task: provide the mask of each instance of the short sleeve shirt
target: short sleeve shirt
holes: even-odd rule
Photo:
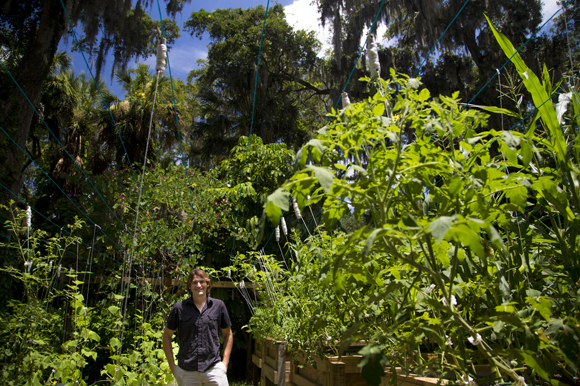
[[[204,372],[221,360],[220,352],[219,333],[220,329],[231,327],[230,319],[224,303],[220,300],[209,297],[201,313],[193,302],[192,298],[174,304],[169,313],[166,324],[167,329],[177,330],[179,349],[177,356],[179,367],[187,371],[197,371]]]

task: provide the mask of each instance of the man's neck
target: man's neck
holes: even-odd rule
[[[207,301],[207,295],[197,296],[193,295],[192,298],[192,300],[194,304],[198,309],[201,312]]]

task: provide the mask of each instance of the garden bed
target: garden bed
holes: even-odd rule
[[[366,386],[367,382],[361,375],[362,368],[358,366],[362,356],[358,355],[332,356],[308,358],[302,354],[289,355],[286,351],[286,342],[271,339],[264,340],[254,340],[252,353],[253,373],[253,384],[257,385],[259,381],[262,386],[270,385],[317,386],[343,385],[354,386]],[[397,386],[430,386],[438,384],[445,384],[449,381],[436,378],[423,376],[415,374],[405,374],[397,368]],[[386,374],[382,379],[380,386],[392,385],[390,373],[385,368]],[[282,371],[286,374],[282,379],[279,375]]]
[[[286,352],[286,343],[282,341],[276,341],[271,339],[267,339],[263,341],[254,340],[254,348],[252,354],[252,361],[254,365],[253,372],[253,382],[256,386],[259,380],[262,386],[270,384],[283,385],[289,381],[290,369],[291,365]],[[283,371],[285,375],[281,380],[280,375]]]
[[[327,356],[323,359],[318,358],[314,358],[314,363],[307,361],[303,355],[294,355],[292,358],[292,363],[290,371],[290,380],[289,384],[299,386],[328,386],[332,385],[340,386],[344,385],[353,386],[366,386],[368,382],[361,376],[362,368],[357,365],[363,357],[359,355],[345,356]],[[407,374],[397,371],[397,386],[429,386],[448,383],[438,378],[426,377],[415,374]],[[382,378],[380,386],[387,386],[392,384],[389,372]]]

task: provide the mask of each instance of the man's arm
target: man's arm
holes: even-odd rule
[[[176,366],[175,364],[173,351],[172,346],[172,337],[174,333],[174,330],[171,330],[166,327],[164,329],[162,340],[163,345],[163,349],[169,365],[172,374],[174,374]],[[230,352],[231,350],[231,344],[230,346]]]
[[[228,366],[233,344],[233,336],[232,332],[231,327],[227,327],[229,328],[225,328],[221,329],[224,338],[223,342],[224,346],[223,358],[222,362],[223,362],[226,368],[228,368]]]

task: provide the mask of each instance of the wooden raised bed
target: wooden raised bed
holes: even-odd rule
[[[306,362],[304,356],[296,355],[292,357],[292,364],[290,370],[290,379],[288,385],[294,386],[367,386],[366,380],[361,375],[362,368],[357,365],[362,357],[358,355],[338,357],[334,356],[327,356],[323,360],[315,357],[316,369],[310,363]],[[444,385],[448,381],[437,378],[422,377],[414,374],[406,375],[398,371],[396,385],[390,384],[390,375],[388,372],[381,380],[381,386],[433,386],[439,384]]]
[[[307,361],[304,355],[296,355],[290,356],[286,351],[285,342],[267,339],[263,341],[254,341],[252,356],[252,361],[254,365],[253,374],[253,385],[257,386],[258,382],[263,386],[275,385],[286,386],[367,386],[366,380],[361,375],[362,368],[357,366],[361,359],[361,355],[331,356],[326,356],[323,360],[317,357],[313,359],[316,363],[316,369]],[[407,374],[397,371],[397,384],[391,384],[389,372],[382,378],[380,386],[427,386],[444,385],[449,381],[436,378],[423,377],[415,374]],[[280,377],[283,371],[286,376]]]
[[[360,356],[351,356],[335,357],[315,358],[316,368],[306,361],[304,355],[294,355],[292,359],[289,384],[297,386],[328,386],[332,385],[343,386],[347,385],[352,386],[366,386],[366,380],[360,376],[361,369],[357,366],[361,358]]]
[[[290,361],[287,360],[286,345],[284,341],[275,341],[270,338],[260,342],[254,340],[254,347],[252,355],[252,361],[254,365],[253,378],[253,384],[257,385],[259,379],[261,386],[265,386],[272,384],[280,386],[284,386],[289,380],[290,370]],[[284,377],[279,375],[284,373]]]

